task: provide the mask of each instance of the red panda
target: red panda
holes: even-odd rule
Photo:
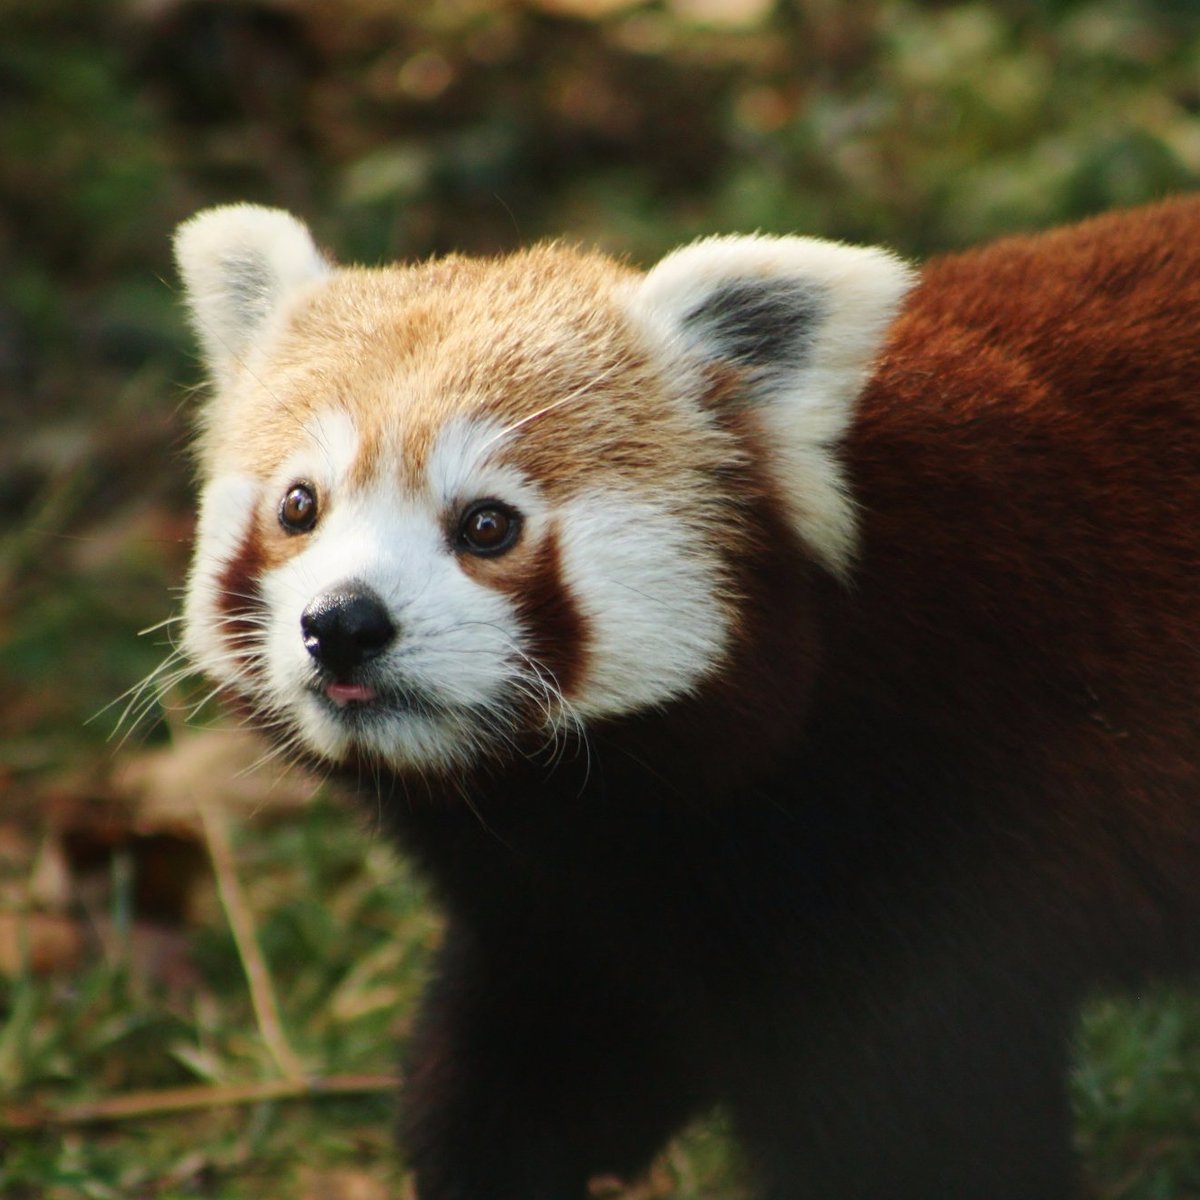
[[[185,649],[239,710],[288,749],[363,790],[431,882],[448,926],[409,1053],[401,1132],[422,1200],[583,1200],[591,1175],[636,1173],[691,1116],[722,1105],[767,1200],[1062,1200],[1079,1194],[1065,1081],[1075,1010],[1088,992],[1196,969],[1200,942],[1200,201],[1183,199],[933,261],[917,275],[890,253],[800,238],[714,237],[675,251],[647,273],[557,244],[485,262],[456,257],[384,270],[335,267],[290,215],[245,205],[207,210],[181,226],[175,247],[214,390],[200,419],[200,517],[185,612]]]

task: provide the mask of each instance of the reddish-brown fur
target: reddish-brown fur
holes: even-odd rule
[[[1194,248],[1200,231],[1200,206],[1190,200],[1135,214],[1109,216],[1072,230],[1015,240],[931,265],[892,335],[875,379],[863,397],[846,452],[862,512],[863,550],[850,604],[835,596],[826,629],[829,663],[820,711],[863,695],[875,712],[914,713],[949,746],[970,754],[979,778],[999,781],[1010,827],[1029,824],[1028,844],[1011,847],[1034,879],[1055,890],[1058,908],[1079,907],[1079,938],[1109,960],[1126,932],[1136,946],[1160,931],[1142,918],[1170,896],[1194,909],[1200,896],[1200,276]],[[1107,911],[1103,922],[1082,909],[1098,903]]]
[[[221,637],[248,670],[257,670],[254,646],[258,634],[263,604],[259,582],[265,564],[264,541],[259,530],[252,528],[247,534],[237,552],[222,570],[218,583],[218,612],[222,622]]]
[[[503,587],[513,595],[523,620],[530,632],[528,652],[537,665],[562,693],[570,696],[580,676],[586,671],[586,648],[589,643],[586,618],[562,577],[561,556],[557,531],[552,531],[540,551],[538,559],[528,573],[505,583]]]
[[[377,278],[381,289],[447,290],[431,308],[356,307],[363,277],[347,274],[300,311],[274,352],[278,376],[237,403],[237,420],[209,419],[207,458],[282,461],[270,420],[282,395],[302,425],[343,375],[361,386],[342,396],[367,444],[358,472],[398,454],[400,486],[414,485],[440,426],[462,407],[509,424],[622,362],[589,399],[531,421],[511,453],[553,501],[603,475],[688,506],[692,535],[715,547],[732,624],[722,670],[689,695],[589,724],[587,752],[569,742],[544,755],[545,732],[452,780],[350,762],[347,777],[380,782],[377,804],[429,874],[450,922],[411,1048],[404,1129],[422,1200],[583,1200],[589,1173],[636,1171],[689,1115],[724,1102],[769,1200],[1063,1200],[1077,1193],[1064,1080],[1075,1010],[1090,990],[1200,969],[1200,201],[1182,200],[937,261],[927,268],[891,333],[842,450],[862,536],[848,580],[819,567],[794,527],[753,398],[736,363],[712,368],[705,403],[718,430],[663,402],[652,361],[631,352],[618,310],[594,299],[630,276],[598,259],[539,250],[488,271],[458,260]],[[464,565],[472,577],[517,598],[536,658],[567,692],[588,669],[588,620],[562,576],[560,527],[504,557]],[[275,529],[262,548],[253,534],[219,581],[231,621],[261,566],[293,551]],[[404,378],[407,425],[394,429],[395,360],[420,360]],[[553,267],[562,305],[529,267]]]
[[[863,529],[858,564],[848,587],[810,569],[769,488],[750,467],[730,468],[745,533],[734,565],[747,599],[730,670],[693,699],[593,730],[590,761],[474,780],[472,813],[401,802],[392,812],[402,837],[428,867],[452,915],[452,933],[417,1035],[407,1128],[424,1200],[481,1195],[559,1200],[579,1196],[588,1170],[633,1170],[678,1121],[716,1098],[727,1102],[772,1200],[1055,1200],[1075,1194],[1064,1075],[1075,1007],[1092,988],[1196,970],[1200,948],[1200,203],[1183,201],[932,263],[895,326],[844,449]],[[754,422],[732,410],[725,423],[752,447]]]

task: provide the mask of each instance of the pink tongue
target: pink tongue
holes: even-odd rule
[[[343,707],[353,702],[366,702],[375,699],[377,694],[374,689],[364,685],[333,683],[326,687],[326,695],[337,705]]]

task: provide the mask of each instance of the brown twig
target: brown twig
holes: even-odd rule
[[[215,804],[203,801],[198,804],[203,822],[206,840],[220,898],[232,931],[247,980],[259,1030],[272,1057],[287,1084],[306,1086],[304,1067],[285,1036],[271,978],[258,944],[253,916],[245,900],[237,874],[231,845],[224,817]]]
[[[168,1115],[191,1110],[249,1104],[265,1101],[310,1098],[332,1095],[363,1094],[394,1090],[400,1083],[395,1076],[355,1075],[270,1080],[233,1084],[202,1085],[126,1093],[95,1101],[51,1107],[0,1107],[0,1128],[33,1129],[50,1126],[73,1126]]]

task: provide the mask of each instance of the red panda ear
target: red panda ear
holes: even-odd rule
[[[834,572],[845,573],[852,559],[855,533],[854,509],[843,482],[836,451],[885,334],[913,277],[909,267],[889,252],[804,238],[749,237],[708,238],[669,254],[638,283],[629,310],[656,345],[670,375],[700,392],[703,367],[719,363],[733,368],[744,381],[736,396],[758,413],[771,459],[767,466],[788,503],[794,526],[811,548]]]
[[[215,383],[221,388],[263,335],[268,321],[292,291],[329,273],[329,264],[316,248],[305,225],[285,211],[244,204],[205,209],[182,224],[175,233],[175,253],[193,323],[203,349],[206,365]]]

